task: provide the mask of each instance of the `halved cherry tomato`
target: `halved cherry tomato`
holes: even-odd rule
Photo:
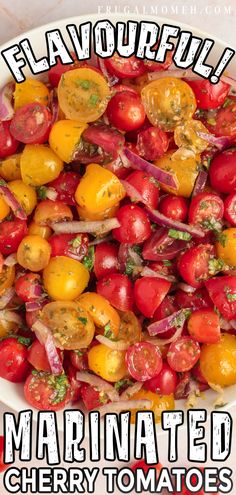
[[[94,292],[86,292],[79,297],[78,301],[80,305],[82,305],[90,315],[93,320],[96,327],[103,333],[105,333],[105,329],[107,332],[107,336],[112,339],[117,338],[119,331],[120,322],[120,318],[118,313],[104,297]]]
[[[206,139],[199,137],[199,133],[210,134],[208,130],[204,124],[200,120],[190,119],[192,120],[187,120],[182,123],[175,128],[174,133],[174,142],[179,148],[182,147],[192,151],[194,153],[201,153],[207,149],[209,145]]]
[[[86,347],[83,351],[83,349],[79,350],[74,350],[70,351],[70,355],[69,353],[70,360],[74,368],[80,371],[87,370],[88,368],[87,350]]]
[[[34,103],[30,103],[18,109],[14,115],[10,126],[10,130],[13,137],[17,140],[23,143],[28,144],[42,144],[48,140],[51,124],[52,119],[52,115],[45,105],[35,102]]]
[[[128,276],[122,274],[114,273],[108,276],[104,277],[97,282],[97,292],[103,296],[117,309],[121,311],[127,311],[132,310],[133,304],[133,291],[132,284]]]
[[[199,344],[190,337],[186,336],[182,336],[177,339],[171,343],[167,355],[167,360],[170,367],[174,370],[178,372],[183,372],[188,371],[195,365],[199,358],[201,353]]]
[[[149,208],[156,209],[157,207],[159,196],[159,186],[157,182],[153,177],[146,173],[138,170],[136,170],[129,175],[126,179],[141,195],[145,202]]]
[[[157,62],[156,60],[152,60],[144,59],[144,63],[145,67],[148,72],[157,72],[165,70],[169,68],[169,67],[172,63],[172,59],[173,53],[172,51],[168,51],[165,57],[165,61],[163,62]],[[155,46],[155,49],[157,49],[157,46]]]
[[[90,370],[101,377],[109,382],[115,382],[120,380],[124,378],[127,374],[127,369],[125,361],[125,352],[121,351],[113,350],[102,344],[94,346],[88,351],[88,365]]]
[[[125,131],[131,131],[140,128],[143,124],[145,120],[145,112],[144,107],[141,100],[139,96],[133,93],[129,92],[118,92],[113,96],[109,102],[107,109],[107,116],[110,124],[119,129]]]
[[[178,309],[179,308],[191,308],[195,310],[203,308],[211,308],[213,305],[208,293],[204,287],[203,288],[197,289],[192,293],[188,293],[183,291],[184,290],[177,290],[175,294],[174,301]]]
[[[64,408],[71,398],[71,393],[69,381],[66,375],[53,375],[46,372],[34,370],[28,377],[25,383],[24,390],[26,401],[33,407],[40,410],[45,410],[58,411]]]
[[[20,163],[22,179],[25,184],[33,186],[40,186],[45,184],[57,178],[62,170],[63,168],[63,162],[59,158],[48,146],[41,144],[27,144],[24,149],[21,158]]]
[[[161,371],[155,376],[145,382],[144,386],[146,389],[158,394],[165,395],[169,395],[174,393],[177,385],[177,375],[175,371],[165,362],[163,362],[163,365]]]
[[[43,274],[43,279],[45,288],[51,298],[56,301],[72,301],[80,295],[88,285],[89,279],[89,272],[84,265],[80,262],[67,256],[56,256],[58,257],[51,258],[44,269]]]
[[[27,346],[19,342],[17,338],[9,337],[4,339],[0,343],[0,351],[1,355],[0,368],[0,377],[12,382],[16,383],[23,382],[27,375],[29,371],[29,364],[27,360]]]
[[[4,158],[9,156],[15,153],[16,152],[19,145],[19,141],[15,139],[15,137],[11,134],[10,129],[10,121],[2,121],[4,122],[0,122],[0,158]]]
[[[151,227],[149,219],[146,213],[143,209],[136,205],[130,204],[121,207],[118,211],[116,217],[120,223],[120,227],[113,229],[113,237],[121,243],[134,244],[138,244],[143,242],[149,238],[151,234]]]
[[[29,235],[24,237],[18,247],[17,252],[17,262],[24,268],[33,272],[37,272],[43,270],[48,264],[50,259],[51,247],[47,240],[39,236],[33,235]]]
[[[162,213],[169,218],[182,222],[184,222],[186,219],[188,211],[188,204],[187,200],[183,197],[170,195],[169,194],[162,197],[159,205],[159,209],[161,213]]]
[[[25,302],[29,301],[36,300],[39,298],[42,293],[42,288],[40,284],[41,279],[39,274],[38,274],[30,272],[29,273],[25,273],[25,274],[18,277],[15,282],[15,289],[16,293],[21,300]]]
[[[14,109],[16,110],[24,105],[36,102],[46,106],[48,105],[49,91],[46,85],[40,81],[35,79],[28,78],[24,82],[16,83],[15,87],[14,96]]]
[[[178,265],[179,272],[185,282],[193,287],[198,288],[202,287],[205,280],[206,280],[210,277],[209,262],[214,257],[215,251],[213,246],[209,244],[201,244],[197,246],[194,246],[189,249],[181,256],[179,260]]]
[[[83,140],[102,149],[104,153],[106,153],[114,158],[118,156],[119,151],[121,151],[125,143],[125,139],[121,132],[108,126],[108,125],[96,123],[97,124],[91,125],[83,132]],[[93,162],[92,158],[90,162],[91,163]]]
[[[161,371],[162,367],[162,358],[161,353],[158,347],[148,342],[141,342],[133,345],[129,347],[126,353],[126,363],[128,370],[130,374],[135,380],[143,382],[150,379],[155,376]]]
[[[175,259],[177,255],[184,247],[184,241],[171,239],[168,235],[168,230],[164,228],[158,228],[144,244],[143,248],[142,255],[145,260],[155,261],[166,260],[170,260]]]
[[[232,137],[232,143],[235,141],[236,137],[236,119],[235,115],[236,109],[236,104],[232,99],[232,104],[224,108],[221,108],[217,113],[215,117],[214,125],[212,130],[216,136],[225,136]]]
[[[10,208],[3,197],[0,194],[0,221],[4,220],[9,214],[10,212]]]
[[[236,318],[236,276],[223,276],[219,277],[214,277],[206,281],[205,285],[210,297],[222,316],[227,320],[231,320]]]
[[[171,283],[164,279],[153,277],[143,277],[136,280],[134,286],[134,292],[135,302],[139,310],[148,318],[152,318],[155,312],[168,292],[171,286]]]
[[[227,197],[224,202],[224,217],[232,226],[236,227],[236,193],[233,193],[228,196]]]
[[[10,156],[0,161],[0,176],[7,181],[9,181],[21,179],[20,164],[20,159],[21,155],[22,154],[18,153]]]
[[[115,53],[112,57],[104,60],[106,66],[108,70],[111,74],[116,76],[120,78],[135,78],[144,74],[146,69],[142,60],[138,59],[134,56],[127,58],[122,57]]]
[[[230,89],[230,85],[221,81],[216,84],[212,84],[209,80],[205,79],[200,79],[196,80],[187,80],[188,84],[194,92],[197,102],[199,108],[208,110],[217,108],[223,104],[225,99],[228,94]]]
[[[88,238],[87,234],[59,234],[49,237],[48,241],[51,246],[51,257],[62,256],[67,256],[76,260],[80,261],[87,255],[88,251]]]
[[[106,242],[96,245],[95,249],[94,272],[97,279],[100,279],[113,273],[117,273],[119,271],[118,258],[118,247],[114,244]]]
[[[36,339],[33,343],[28,350],[28,354],[27,358],[30,364],[38,371],[43,371],[51,373],[51,369],[46,352],[45,347],[44,345],[43,345]],[[61,361],[63,357],[63,355],[62,351],[58,350],[58,354],[59,354]]]
[[[219,195],[211,193],[207,193],[203,192],[196,195],[191,201],[189,208],[189,216],[188,214],[190,224],[199,224],[207,230],[214,228],[216,222],[222,219],[224,211],[224,204],[222,200]]]
[[[162,130],[157,127],[150,127],[138,133],[137,142],[137,149],[140,155],[146,159],[152,161],[163,155],[167,151],[169,144],[169,140],[167,134]]]
[[[128,311],[124,312],[120,312],[120,325],[119,332],[117,338],[117,340],[122,340],[126,342],[129,342],[130,344],[131,345],[135,343],[140,342],[142,334],[141,327],[140,323],[138,319],[132,311]]]
[[[216,243],[216,252],[218,257],[227,265],[232,268],[236,267],[236,228],[231,227],[233,228],[224,229],[220,234],[219,239]]]
[[[222,334],[219,342],[212,344],[204,344],[201,349],[200,366],[201,371],[204,377],[209,384],[214,384],[223,387],[236,384],[236,336],[228,334]]]
[[[80,391],[82,400],[87,411],[90,411],[94,409],[97,409],[108,402],[108,398],[105,393],[97,391],[91,386],[86,384],[82,384],[81,389]]]
[[[60,120],[55,122],[51,129],[49,137],[49,141],[50,147],[56,154],[60,159],[67,163],[71,162],[74,158],[76,151],[80,146],[80,142],[82,133],[86,129],[87,125],[79,122],[78,120]]]
[[[31,186],[30,185],[26,185],[22,180],[15,180],[8,183],[9,188],[18,200],[26,214],[28,216],[31,214],[35,207],[37,203],[37,197],[35,189]]]
[[[173,151],[167,151],[164,156],[160,157],[155,161],[155,165],[167,171],[172,173],[177,183],[177,189],[172,188],[163,184],[160,184],[161,188],[165,191],[174,195],[181,196],[187,198],[191,196],[196,179],[197,178],[200,161],[200,155],[195,155],[185,156],[178,152],[171,150]]]
[[[210,309],[201,309],[193,312],[190,316],[188,320],[188,331],[191,337],[198,342],[202,343],[206,343],[208,344],[218,342],[220,339],[220,320],[218,314],[214,310]]]
[[[131,467],[132,470],[135,471],[138,469],[142,469],[144,473],[148,473],[148,470],[151,468],[155,468],[157,472],[157,476],[158,476],[162,468],[162,466],[160,463],[153,465],[154,464],[150,465],[146,464],[147,463],[143,460],[139,460],[141,461],[138,461],[134,464]]]
[[[235,170],[236,152],[236,148],[232,148],[224,151],[215,156],[212,160],[210,166],[209,173],[211,185],[216,191],[221,192],[225,194],[230,194],[236,190],[236,177]]]
[[[71,398],[70,397],[71,402],[76,402],[80,399],[81,395],[81,382],[78,381],[76,377],[78,371],[74,368],[69,360],[65,359],[64,362],[64,369],[70,384]]]
[[[29,235],[37,235],[47,240],[49,239],[52,234],[52,231],[50,227],[45,225],[46,226],[36,224],[34,221],[32,221],[29,226],[28,231]]]
[[[35,209],[34,218],[35,223],[43,226],[52,224],[55,222],[71,220],[73,219],[73,215],[71,210],[66,204],[61,201],[54,201],[47,199],[40,202]]]
[[[52,187],[57,193],[57,200],[63,202],[67,205],[71,206],[76,204],[75,197],[75,193],[80,181],[80,177],[78,173],[70,171],[66,172],[63,171],[56,179],[48,184],[48,187]]]
[[[48,78],[51,86],[53,87],[57,87],[61,78],[62,75],[66,72],[78,67],[78,61],[75,60],[75,55],[74,53],[70,53],[71,56],[75,61],[65,65],[59,60],[57,60],[56,65],[53,66],[49,69],[48,74]]]

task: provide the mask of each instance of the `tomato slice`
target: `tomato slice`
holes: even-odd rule
[[[140,381],[144,381],[148,380],[154,376],[158,375],[162,368],[162,358],[161,353],[158,347],[148,342],[141,342],[130,346],[126,353],[126,363],[128,370],[130,374],[135,380]]]
[[[179,273],[186,283],[196,288],[201,288],[205,280],[207,280],[210,276],[209,265],[209,261],[214,258],[215,252],[214,246],[210,244],[200,244],[200,245],[192,247],[185,252],[180,258],[178,263]]]
[[[170,282],[164,279],[153,277],[143,277],[136,280],[134,287],[134,292],[135,302],[138,308],[142,313],[145,317],[152,318],[155,312],[165,297],[169,290],[171,286]]]
[[[170,344],[167,356],[167,360],[170,367],[174,370],[178,372],[185,372],[190,370],[197,362],[200,356],[200,348],[199,343],[194,341],[191,337],[186,336],[182,336]]]
[[[213,304],[206,289],[204,287],[200,289],[197,289],[194,293],[189,293],[182,291],[184,290],[177,290],[175,294],[174,301],[174,302],[178,309],[182,308],[191,308],[195,310],[203,308],[209,308],[213,306]]]
[[[134,56],[127,58],[122,57],[115,53],[112,57],[104,60],[107,69],[111,74],[116,76],[120,78],[135,78],[140,76],[144,74],[146,70],[143,60],[138,59]]]
[[[87,411],[90,411],[94,409],[97,409],[108,402],[108,400],[105,395],[98,391],[93,388],[92,386],[88,385],[82,384],[80,391],[82,400]]]
[[[188,322],[188,329],[189,333],[194,340],[201,343],[205,343],[209,344],[219,342],[221,333],[220,326],[220,320],[218,314],[212,309],[202,309],[194,312],[190,315]]]
[[[43,371],[51,373],[51,369],[47,356],[45,348],[45,346],[43,345],[36,339],[28,350],[28,356],[27,358],[30,364],[38,371]],[[58,353],[62,361],[63,355],[62,351],[58,350]]]
[[[129,175],[126,180],[140,193],[145,202],[149,208],[156,209],[158,204],[159,194],[159,187],[157,182],[155,182],[155,179],[146,173],[138,170],[136,170]]]
[[[204,192],[196,195],[192,200],[190,204],[189,211],[189,224],[199,224],[207,230],[213,229],[217,224],[216,222],[222,219],[224,211],[224,204],[222,200],[219,195],[211,193],[204,193]]]
[[[0,158],[4,158],[9,156],[15,153],[16,152],[19,145],[19,141],[15,139],[12,135],[10,131],[10,121],[2,121],[4,122],[0,122]]]
[[[0,436],[0,472],[2,472],[6,470],[9,466],[9,464],[4,464],[4,437],[2,436]]]
[[[214,277],[206,281],[205,285],[210,297],[217,308],[223,317],[227,320],[231,320],[236,318],[236,276],[229,276]]]
[[[41,371],[33,371],[26,380],[24,387],[24,392],[26,401],[33,407],[40,410],[46,410],[57,411],[63,409],[68,402],[70,401],[71,397],[70,385],[68,379],[65,375],[52,375],[49,373]]]
[[[17,110],[13,118],[10,126],[10,130],[13,137],[19,141],[25,144],[42,144],[48,140],[52,119],[51,113],[46,106],[36,102],[25,105]]]

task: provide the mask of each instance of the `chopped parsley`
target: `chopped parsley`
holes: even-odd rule
[[[166,266],[172,266],[172,262],[169,260],[163,260],[163,265]]]
[[[80,87],[85,90],[87,90],[91,88],[91,82],[88,80],[78,80],[76,83],[76,85]]]
[[[120,389],[121,389],[126,386],[130,386],[134,384],[133,383],[131,380],[127,379],[122,379],[118,381],[114,384],[114,386],[115,390],[120,391]]]
[[[208,265],[209,274],[211,275],[215,275],[217,273],[221,271],[225,268],[225,264],[223,260],[219,258],[214,258],[209,260]]]
[[[125,266],[125,274],[128,275],[132,275],[133,273],[134,268],[135,266],[134,262],[130,259],[128,259]]]
[[[70,245],[74,248],[76,248],[80,246],[82,241],[81,237],[80,235],[76,237],[70,241],[69,242]]]
[[[168,234],[168,236],[174,238],[174,239],[178,239],[187,241],[191,240],[192,237],[191,234],[177,230],[173,229],[169,229]]]
[[[227,235],[225,233],[221,232],[219,232],[218,234],[217,232],[216,238],[217,236],[217,240],[224,248],[226,245],[227,239]]]
[[[90,271],[93,269],[94,263],[94,246],[90,246],[88,250],[88,254],[85,256],[84,257],[82,261],[83,265]]]
[[[94,106],[98,103],[99,99],[98,95],[94,94],[92,94],[89,99],[89,104],[93,106]]]
[[[235,302],[236,300],[236,293],[231,293],[227,292],[226,295],[227,300],[230,302]]]
[[[41,186],[37,188],[37,192],[38,198],[42,200],[46,199],[47,195],[47,188],[45,186]]]
[[[210,219],[206,219],[201,222],[202,227],[206,228],[206,229],[215,231],[217,234],[222,227],[222,223],[213,218]]]
[[[112,334],[111,326],[110,325],[110,321],[105,325],[104,330],[104,336],[107,338],[111,338]]]
[[[86,325],[88,320],[87,319],[86,317],[78,317],[78,320],[81,321],[82,324],[85,325]]]

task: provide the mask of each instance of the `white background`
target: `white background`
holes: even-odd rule
[[[178,0],[162,0],[156,1],[148,0],[144,2],[140,0],[129,0],[109,1],[109,7],[104,0],[99,1],[93,0],[86,1],[76,0],[49,0],[45,2],[39,0],[0,0],[0,43],[7,41],[14,36],[36,26],[65,17],[82,14],[88,14],[93,13],[100,12],[103,17],[108,12],[142,13],[168,17],[174,20],[188,23],[209,33],[212,37],[217,36],[235,48],[236,43],[235,28],[236,7],[235,0],[228,1],[220,0],[188,0],[184,1]],[[179,465],[187,465],[186,455],[187,445],[184,430],[181,430],[179,441]],[[161,462],[166,466],[167,440],[163,434],[158,440],[159,454]],[[103,476],[101,476],[96,485],[96,493],[106,494]],[[230,458],[227,462],[227,466],[233,468],[235,464],[236,447],[233,441],[233,450]],[[0,426],[2,426],[2,416],[6,409],[0,402]],[[7,493],[2,484],[2,479],[0,479],[0,495],[6,495]],[[45,465],[33,458],[31,466]],[[236,408],[231,409],[231,414],[236,418]],[[62,448],[64,442],[61,434],[59,439]],[[107,462],[101,463],[100,467],[108,466]],[[86,467],[95,467],[88,461]],[[33,456],[35,449],[35,439],[33,445]],[[209,435],[209,425],[207,431],[207,438]],[[209,438],[206,439],[209,447]],[[86,448],[87,442],[82,445]],[[115,494],[121,493],[116,490]],[[78,465],[72,467],[82,467]],[[211,465],[210,461],[207,465]]]

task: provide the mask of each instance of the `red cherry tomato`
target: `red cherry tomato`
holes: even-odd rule
[[[170,295],[167,295],[163,300],[155,312],[154,317],[155,321],[159,321],[159,320],[163,319],[172,314],[176,311],[176,307],[174,303],[174,296]]]
[[[167,360],[170,367],[174,370],[178,372],[183,372],[188,371],[193,368],[200,356],[200,347],[198,343],[194,341],[191,337],[186,336],[182,336],[170,344],[167,356]]]
[[[117,218],[120,223],[120,227],[113,229],[113,237],[121,243],[134,244],[138,244],[143,242],[149,238],[151,234],[151,227],[150,222],[146,213],[143,209],[136,205],[129,204],[124,206],[119,209],[116,215]]]
[[[68,402],[70,401],[71,397],[70,383],[66,375],[52,375],[46,372],[38,372],[34,370],[27,378],[24,387],[25,400],[33,407],[40,410],[48,410],[57,411],[63,409]]]
[[[171,287],[171,283],[164,279],[152,277],[143,277],[135,281],[134,290],[135,303],[142,314],[148,318],[152,318],[156,310],[163,300]]]
[[[80,175],[75,172],[62,172],[57,179],[49,183],[48,182],[48,186],[53,188],[56,190],[57,194],[57,200],[61,201],[67,204],[68,205],[75,205],[76,203],[74,196],[78,185],[80,181]]]
[[[0,367],[0,377],[12,382],[16,383],[23,382],[27,375],[29,371],[29,364],[27,360],[27,355],[28,351],[26,346],[18,341],[17,338],[10,337],[3,339],[0,343],[0,352],[1,356]]]
[[[203,192],[196,195],[191,201],[189,208],[189,216],[188,214],[190,224],[199,224],[206,229],[210,229],[214,226],[214,222],[222,219],[224,211],[224,204],[221,198],[216,194]]]
[[[185,399],[188,397],[190,388],[189,389],[190,384],[191,376],[190,372],[186,371],[187,372],[182,372],[178,373],[177,378],[177,385],[174,394],[174,396],[176,400]]]
[[[200,365],[199,361],[193,368],[191,371],[191,372],[194,377],[200,384],[205,385],[209,387],[208,384],[201,371]]]
[[[133,306],[133,291],[132,284],[130,280],[127,275],[122,274],[114,273],[103,278],[97,282],[97,292],[108,300],[112,306],[116,308],[121,311],[127,311],[132,310]]]
[[[200,244],[200,245],[192,247],[185,252],[180,258],[178,263],[179,273],[186,283],[196,288],[200,288],[203,286],[203,282],[210,277],[209,268],[209,261],[213,258],[215,253],[214,246],[207,244]]]
[[[10,131],[10,127],[11,123],[10,121],[3,121],[5,122],[0,122],[0,158],[4,158],[13,154],[16,152],[19,144],[19,141],[15,139],[12,135]]]
[[[39,298],[42,293],[42,289],[40,283],[40,275],[38,274],[29,272],[17,278],[16,282],[15,283],[15,289],[16,293],[20,299],[25,302],[29,301],[36,300]]]
[[[214,118],[215,120],[214,126],[210,130],[217,136],[225,136],[232,137],[232,144],[236,138],[236,119],[235,115],[236,109],[236,103],[232,100],[232,104],[226,107],[219,110]]]
[[[130,92],[119,92],[114,95],[111,99],[108,105],[107,110],[107,116],[110,123],[112,125],[118,129],[125,131],[131,131],[137,129],[141,127],[145,120],[145,111],[140,97]]]
[[[159,196],[159,187],[157,181],[152,177],[146,173],[141,171],[136,170],[129,175],[126,179],[141,195],[145,202],[148,207],[152,209],[156,209],[157,207]]]
[[[211,185],[216,191],[226,194],[230,194],[236,190],[236,176],[235,172],[236,154],[236,148],[232,148],[224,151],[220,153],[213,158],[211,162],[209,173]]]
[[[119,271],[118,258],[118,247],[114,244],[105,242],[100,244],[95,247],[95,253],[94,270],[96,278],[100,279],[113,273],[117,273]]]
[[[172,63],[172,59],[173,53],[170,51],[168,51],[164,62],[158,62],[154,60],[150,60],[146,59],[144,60],[144,64],[147,71],[148,72],[157,72],[165,70],[169,68],[169,67]],[[157,45],[155,48],[157,49]],[[167,75],[168,77],[168,72]]]
[[[163,362],[163,365],[161,370],[160,373],[149,380],[145,382],[144,386],[146,389],[158,394],[164,395],[168,395],[173,394],[175,390],[177,385],[177,376],[176,372],[172,369],[170,367],[166,362]]]
[[[227,197],[224,202],[224,217],[232,226],[236,227],[236,193],[233,193],[228,196]]]
[[[194,92],[197,100],[198,108],[209,110],[207,109],[214,109],[222,105],[225,99],[228,94],[231,86],[221,81],[216,84],[212,84],[209,80],[205,79],[201,79],[197,80],[188,80],[187,82]]]
[[[160,202],[159,207],[160,212],[169,218],[179,221],[184,222],[186,219],[188,212],[188,202],[185,197],[169,195],[169,194],[162,197]]]
[[[141,342],[133,345],[128,348],[125,359],[128,370],[130,374],[135,380],[140,381],[144,381],[148,380],[154,376],[158,375],[162,368],[162,360],[161,353],[158,347],[148,342]]]
[[[214,277],[206,281],[205,284],[206,288],[213,303],[217,308],[222,316],[227,320],[231,320],[236,318],[236,276],[228,276]]]
[[[88,368],[87,351],[85,348],[84,352],[81,350],[70,351],[70,353],[69,355],[71,363],[75,369],[80,371],[87,370]]]
[[[28,350],[28,356],[27,358],[30,364],[38,371],[43,371],[51,373],[51,369],[47,356],[44,345],[43,345],[36,339]],[[63,357],[63,352],[60,350],[58,350],[58,353],[62,361]]]
[[[27,234],[27,225],[26,221],[18,219],[13,219],[15,220],[1,222],[0,237],[0,252],[4,255],[8,255],[12,253],[16,252],[19,245],[22,240]]]
[[[192,313],[189,318],[188,323],[188,331],[191,337],[198,342],[203,343],[209,344],[218,342],[220,339],[221,330],[220,329],[220,320],[218,314],[212,309],[201,309]]]
[[[80,261],[87,255],[88,251],[88,238],[87,234],[59,234],[49,237],[48,241],[51,246],[51,257],[62,256],[67,256],[74,259]]]
[[[82,400],[87,411],[90,411],[94,409],[97,409],[106,403],[107,401],[104,396],[104,393],[102,397],[102,395],[90,385],[84,385],[84,383],[81,387],[80,391]]]
[[[17,110],[13,117],[10,127],[10,131],[13,137],[17,140],[25,144],[42,144],[48,140],[52,119],[52,115],[45,105],[39,103],[36,102],[25,105]]]
[[[184,292],[183,290],[177,290],[175,294],[174,301],[174,302],[178,309],[185,308],[191,308],[195,310],[203,308],[210,308],[214,305],[213,304],[205,288],[200,288],[202,289],[196,289],[195,292],[191,293]]]
[[[2,472],[6,470],[9,466],[8,464],[4,464],[4,437],[2,436],[0,436],[0,472]]]
[[[128,58],[120,57],[116,52],[112,57],[104,60],[107,69],[111,74],[116,76],[120,78],[135,78],[141,76],[146,71],[143,60],[137,59],[134,55]]]
[[[127,84],[117,84],[112,87],[112,93],[113,95],[119,92],[128,92],[132,93],[136,95],[138,95],[138,91],[135,90],[135,88]]]
[[[152,161],[160,157],[167,151],[169,143],[168,135],[160,129],[156,127],[150,127],[146,129],[139,132],[137,139],[137,149],[140,155],[147,160]]]

